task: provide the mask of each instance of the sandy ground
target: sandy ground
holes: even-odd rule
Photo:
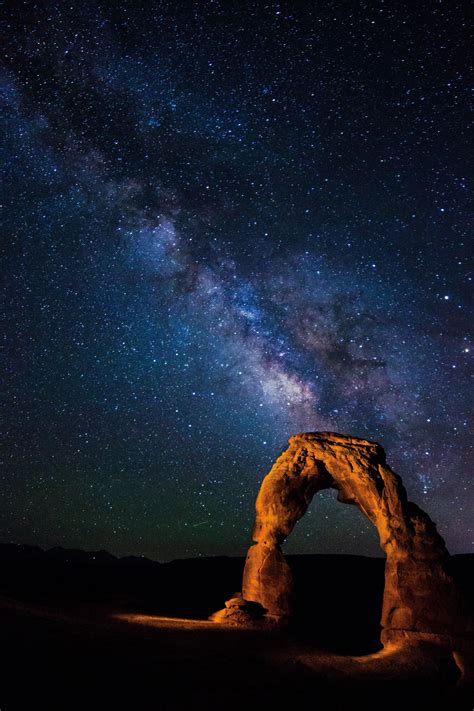
[[[288,631],[255,630],[234,628],[213,622],[133,613],[115,606],[94,604],[53,607],[2,597],[0,601],[0,620],[4,658],[1,669],[0,711],[19,709],[116,709],[240,709],[283,708],[289,704],[320,709],[353,709],[357,703],[368,709],[473,709],[471,690],[458,684],[459,673],[450,656],[435,650],[386,650],[363,657],[329,654],[302,643]]]

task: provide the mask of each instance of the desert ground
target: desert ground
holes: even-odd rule
[[[210,559],[181,561],[161,566],[150,561],[114,561],[98,554],[98,564],[58,551],[48,559],[43,552],[36,560],[5,560],[0,615],[4,655],[0,693],[1,711],[20,709],[251,709],[296,707],[322,709],[351,709],[357,704],[370,709],[472,709],[472,687],[459,683],[459,672],[450,655],[437,648],[418,647],[411,650],[382,650],[377,640],[383,559],[366,559],[355,556],[296,556],[290,561],[300,586],[306,581],[300,600],[300,616],[285,630],[243,629],[210,622],[206,617],[239,579],[242,559]],[[457,557],[458,579],[469,586],[471,556]]]

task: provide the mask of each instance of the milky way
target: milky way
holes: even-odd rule
[[[290,4],[179,3],[14,3],[4,11],[5,63],[2,75],[3,155],[3,248],[5,283],[5,450],[2,460],[1,536],[4,541],[97,548],[158,558],[244,553],[249,543],[255,497],[261,479],[294,432],[329,430],[380,441],[412,497],[433,517],[452,551],[470,550],[472,489],[468,468],[469,432],[469,176],[467,129],[466,21],[463,3],[417,3],[415,8],[374,3],[320,3],[297,9]],[[335,504],[333,492],[323,492],[287,542],[287,551],[379,554],[374,530],[354,508]]]

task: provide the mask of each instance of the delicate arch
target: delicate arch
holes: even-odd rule
[[[330,432],[296,434],[289,439],[289,447],[276,461],[262,483],[256,502],[256,519],[252,537],[255,542],[248,551],[243,576],[242,595],[227,602],[226,608],[213,616],[214,620],[240,621],[248,614],[248,603],[257,603],[265,609],[267,620],[280,620],[291,615],[293,590],[291,573],[280,546],[303,515],[316,492],[326,488],[337,488],[339,501],[356,505],[377,528],[381,547],[386,554],[385,583],[381,624],[383,628],[382,642],[422,639],[445,644],[450,636],[465,633],[466,617],[461,597],[448,571],[449,556],[443,540],[428,515],[408,500],[401,479],[386,463],[385,451],[378,443]]]

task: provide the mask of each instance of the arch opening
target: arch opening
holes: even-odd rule
[[[373,524],[357,507],[352,505],[344,506],[337,500],[338,491],[329,487],[318,492],[309,504],[306,512],[297,522],[292,532],[281,546],[286,557],[297,555],[349,555],[379,557],[384,558],[384,554],[380,547],[377,531]]]
[[[328,487],[317,492],[291,533],[282,545],[282,551],[291,571],[293,588],[291,624],[292,631],[298,640],[315,648],[339,654],[364,655],[380,650],[380,622],[382,607],[384,583],[385,556],[380,547],[376,527],[355,505],[341,505],[337,498],[338,491]],[[338,532],[334,539],[332,533],[336,528]],[[355,533],[351,539],[351,529]]]

